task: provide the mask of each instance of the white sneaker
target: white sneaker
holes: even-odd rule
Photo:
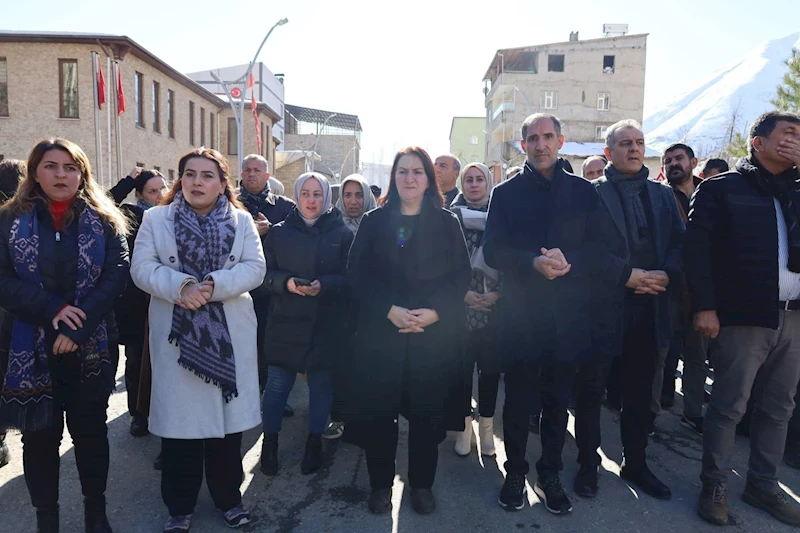
[[[495,456],[496,454],[493,431],[493,418],[489,417],[480,417],[478,427],[481,454],[487,456]]]
[[[455,446],[455,453],[460,456],[464,457],[469,455],[471,447],[473,429],[472,426],[472,416],[465,417],[465,431],[458,433]]]

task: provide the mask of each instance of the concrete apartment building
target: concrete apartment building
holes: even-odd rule
[[[486,146],[486,137],[485,130],[486,122],[484,117],[454,117],[452,120],[449,138],[450,142],[450,153],[455,156],[461,161],[462,167],[466,164],[472,162],[484,162]]]
[[[169,178],[176,178],[179,158],[194,147],[205,146],[218,149],[229,158],[232,174],[238,175],[235,158],[235,129],[231,131],[228,119],[233,116],[227,102],[161,60],[128,37],[115,35],[0,31],[0,158],[26,159],[32,147],[43,138],[55,136],[68,138],[79,144],[91,159],[95,173],[105,186],[112,186],[134,166],[156,167]],[[255,146],[255,121],[247,103],[245,125],[253,135],[245,134],[245,149],[274,159],[274,142],[270,134],[282,117],[263,104],[258,105],[260,119],[265,129],[261,147]],[[96,148],[95,102],[92,52],[98,52],[107,90],[99,121],[100,155]],[[115,86],[107,63],[118,60],[126,110],[119,116],[119,132],[115,126],[116,105],[114,100]],[[109,114],[111,119],[111,149],[109,153]],[[121,142],[121,155],[117,153],[117,134]],[[121,162],[122,176],[118,170],[117,159]]]
[[[350,174],[357,173],[361,167],[360,150],[362,128],[358,116],[286,104],[285,109],[284,127],[285,131],[285,140],[282,150],[302,153],[305,162],[308,166],[314,157],[314,170],[330,177],[333,183],[337,183]],[[280,181],[294,181],[300,174],[294,175],[301,166],[297,162],[297,158],[290,158],[294,167],[290,170],[277,168]]]
[[[485,161],[493,170],[496,179],[500,179],[507,167],[521,164],[525,158],[519,145],[521,124],[528,115],[538,112],[553,113],[562,120],[566,143],[561,152],[572,164],[577,172],[586,156],[602,152],[605,128],[622,119],[630,118],[641,122],[643,115],[647,35],[620,35],[588,40],[579,40],[577,31],[565,42],[498,50],[484,76],[486,116],[484,122],[486,134]],[[658,152],[648,149],[647,167],[655,165]]]

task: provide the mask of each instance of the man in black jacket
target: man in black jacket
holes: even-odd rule
[[[595,182],[602,203],[616,226],[608,236],[615,254],[624,258],[624,267],[615,285],[596,285],[597,309],[594,319],[597,350],[610,355],[620,354],[620,373],[622,398],[621,431],[624,459],[620,477],[637,486],[647,494],[660,499],[671,499],[671,490],[648,469],[645,453],[653,417],[651,406],[654,379],[659,362],[663,362],[672,337],[669,285],[682,275],[680,249],[685,228],[672,192],[668,186],[648,179],[648,169],[644,166],[645,144],[641,126],[633,120],[623,120],[607,128],[605,153],[611,164],[606,167],[603,177]],[[599,442],[599,411],[593,424],[595,440],[589,446],[579,442],[580,453],[595,456]],[[596,456],[592,466],[600,464]]]
[[[257,154],[250,154],[243,159],[242,166],[241,186],[239,190],[239,198],[254,219],[255,223],[263,244],[271,226],[284,221],[295,205],[293,201],[286,197],[277,195],[270,190],[269,182],[270,176],[266,159]],[[259,381],[262,388],[266,385],[266,375],[267,365],[262,363],[263,345],[263,338],[269,306],[269,297],[253,294],[255,311],[257,317],[258,337],[257,341],[259,353]]]
[[[568,416],[567,409],[576,374],[576,367],[591,355],[591,318],[589,310],[592,272],[614,270],[603,241],[604,214],[593,186],[587,181],[566,172],[558,158],[558,152],[564,141],[559,120],[552,114],[536,114],[528,117],[522,125],[522,147],[528,155],[522,173],[496,187],[493,191],[484,238],[485,261],[504,273],[506,289],[498,307],[502,350],[511,356],[510,367],[505,375],[505,403],[503,417],[507,476],[499,497],[499,504],[507,510],[521,510],[524,505],[525,479],[529,466],[525,458],[529,417],[534,400],[532,391],[540,384],[542,403],[541,429],[542,455],[536,466],[538,478],[533,490],[553,514],[568,513],[573,508],[559,480]]]
[[[702,182],[692,199],[684,255],[696,330],[718,341],[720,349],[714,356],[715,381],[704,423],[704,449],[701,477],[703,485],[697,511],[707,522],[728,524],[727,477],[737,424],[743,415],[756,378],[754,412],[750,428],[751,450],[746,487],[741,499],[789,525],[800,526],[800,509],[778,488],[778,467],[784,452],[788,421],[794,409],[794,397],[800,375],[800,193],[797,168],[800,163],[800,115],[771,112],[757,117],[750,130],[748,141],[750,156],[739,161],[736,170]]]

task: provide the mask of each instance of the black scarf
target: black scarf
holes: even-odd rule
[[[226,402],[237,396],[235,360],[232,343],[222,302],[209,302],[194,312],[175,305],[173,309],[173,318],[169,341],[173,341],[179,346],[180,352],[178,363],[201,378],[219,387]],[[175,198],[175,211],[174,228],[179,260],[184,273],[202,281],[209,274],[224,267],[233,244],[236,230],[234,209],[226,197],[221,194],[215,206],[207,216],[197,215],[184,198],[180,191]]]
[[[631,242],[631,249],[637,251],[645,250],[652,246],[649,237],[651,233],[645,206],[642,197],[642,192],[646,192],[649,170],[645,165],[636,175],[627,175],[621,173],[610,163],[605,169],[604,173],[606,177],[617,189],[623,208]]]
[[[269,182],[268,181],[264,188],[257,194],[250,193],[242,184],[239,189],[239,199],[247,206],[254,206],[256,213],[251,212],[251,215],[256,216],[262,205],[262,204],[266,202],[270,194]]]
[[[754,157],[740,159],[736,166],[737,171],[744,176],[749,176],[753,178],[757,186],[777,199],[781,207],[787,230],[787,237],[789,248],[788,263],[787,267],[791,272],[800,273],[800,185],[797,170],[793,167],[776,176],[766,170]]]

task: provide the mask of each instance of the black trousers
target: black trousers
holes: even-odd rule
[[[609,359],[582,365],[578,372],[577,383],[577,394],[575,412],[575,436],[578,449],[578,463],[584,466],[599,466],[602,460],[597,450],[601,444],[601,429],[600,425],[601,403],[609,371],[612,363]]]
[[[652,302],[644,299],[629,305],[627,310],[620,363],[621,389],[622,395],[621,434],[625,464],[634,468],[642,467],[645,463],[645,452],[648,442],[647,431],[653,420],[651,405],[653,382],[659,353],[655,332],[655,314]]]
[[[241,451],[242,433],[228,434],[222,439],[172,439],[162,438],[162,462],[163,466],[161,486],[162,498],[171,516],[193,514],[202,483],[204,468],[208,489],[215,506],[223,512],[227,511],[241,503],[240,487],[243,479],[243,472]]]
[[[144,347],[144,338],[142,342],[124,345],[126,359],[125,374],[125,378],[127,393],[127,399],[130,416],[141,416],[137,408],[143,351]]]
[[[562,453],[566,437],[569,401],[575,381],[575,368],[571,366],[547,367],[531,366],[520,363],[512,371],[505,373],[505,402],[503,414],[504,436],[507,459],[505,466],[506,471],[526,475],[529,471],[529,465],[525,457],[528,437],[529,418],[536,403],[534,398],[537,383],[540,391],[542,412],[540,427],[542,454],[536,465],[537,475],[542,478],[557,476],[563,468]]]
[[[364,447],[370,479],[371,489],[384,489],[392,487],[396,471],[395,464],[399,432],[397,419],[391,418],[380,418],[369,422],[359,422],[348,425],[348,431],[353,424],[358,424],[358,427],[353,429],[369,437]],[[408,480],[411,488],[431,488],[434,482],[438,460],[438,447],[444,433],[442,426],[412,420],[409,424],[408,461],[409,465]]]
[[[497,354],[497,344],[494,330],[487,328],[476,329],[468,332],[468,340],[466,350],[467,363],[469,374],[466,381],[469,385],[467,392],[468,411],[471,411],[472,382],[473,370],[476,365],[478,369],[478,410],[481,417],[492,418],[495,413],[499,387],[500,373],[491,371],[495,369],[486,369],[482,361]]]
[[[59,448],[62,439],[65,413],[67,426],[74,445],[75,458],[83,496],[90,500],[103,499],[106,488],[109,466],[109,445],[107,436],[106,413],[108,401],[107,396],[104,400],[88,399],[86,394],[81,394],[81,384],[80,365],[63,362],[50,365],[53,382],[53,421],[51,427],[41,430],[23,432],[23,460],[25,479],[31,497],[32,505],[37,508],[52,508],[58,504],[60,459]]]

